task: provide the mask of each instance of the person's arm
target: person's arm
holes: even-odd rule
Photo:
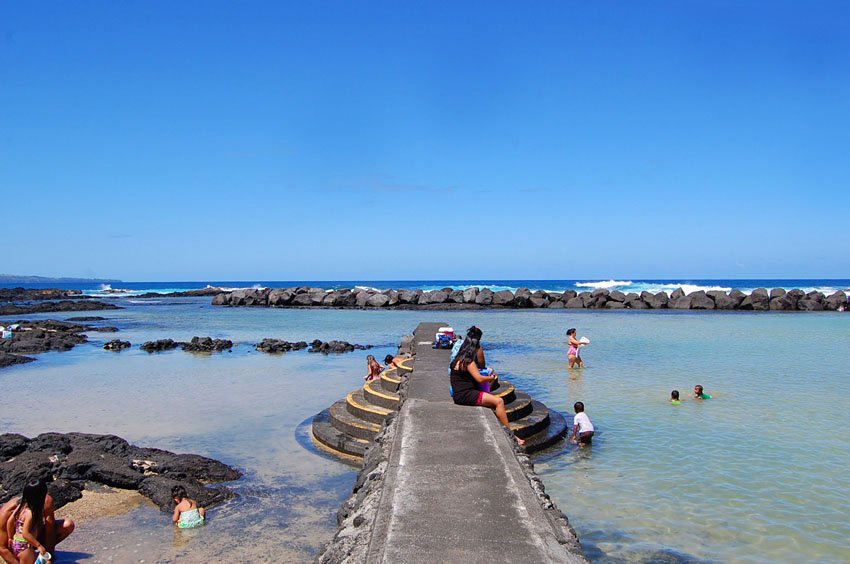
[[[581,345],[582,343],[573,336],[571,335],[569,338],[568,344],[572,346],[576,346],[577,347]]]
[[[575,419],[573,425],[571,441],[574,442],[576,441],[578,425],[575,423]]]
[[[179,520],[180,515],[179,504],[175,508],[172,517],[172,522],[176,524]]]
[[[497,378],[494,376],[488,376],[486,377],[481,375],[474,361],[473,361],[468,364],[467,370],[473,378],[477,383],[491,383]]]
[[[55,537],[55,512],[53,498],[48,494],[45,498],[45,503],[43,509],[44,533],[43,538],[51,547]]]
[[[476,361],[477,365],[483,368],[486,367],[485,357],[484,356],[483,347],[479,347],[476,353]]]
[[[21,533],[24,539],[40,553],[38,554],[43,554],[47,551],[45,548],[32,533],[32,513],[28,511],[28,515],[24,519],[21,529]]]

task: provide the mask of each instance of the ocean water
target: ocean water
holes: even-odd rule
[[[240,497],[211,511],[209,525],[200,531],[173,531],[168,516],[145,504],[121,517],[79,523],[77,532],[60,548],[65,561],[310,561],[335,532],[335,512],[352,487],[356,470],[316,450],[309,441],[308,419],[362,383],[366,352],[326,357],[301,351],[274,356],[256,352],[252,346],[266,336],[290,340],[337,339],[378,346],[372,353],[381,358],[421,321],[442,321],[460,330],[474,324],[483,328],[488,360],[500,374],[551,407],[571,415],[573,402],[582,400],[598,431],[591,449],[579,450],[567,444],[537,459],[536,467],[553,499],[569,517],[590,557],[596,562],[850,562],[848,507],[850,503],[850,447],[844,439],[850,396],[845,391],[850,363],[850,314],[823,313],[537,310],[431,312],[415,311],[312,310],[211,307],[208,298],[140,300],[122,296],[113,300],[127,309],[100,312],[120,333],[89,333],[90,342],[68,352],[40,355],[36,363],[0,370],[4,401],[0,417],[0,430],[33,436],[44,431],[114,433],[138,444],[212,456],[243,469],[245,477],[232,485]],[[230,354],[198,355],[177,351],[148,355],[134,346],[156,338],[188,339],[196,335],[233,339],[238,344]],[[564,333],[569,326],[593,342],[582,351],[586,368],[567,372]],[[118,354],[101,350],[102,343],[116,337],[132,341],[134,348]],[[694,384],[702,384],[715,398],[701,402],[689,400]],[[668,404],[671,389],[682,392],[682,406]],[[64,319],[78,314],[46,314],[27,317]]]

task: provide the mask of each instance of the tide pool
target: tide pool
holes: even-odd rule
[[[598,431],[591,449],[579,451],[571,444],[537,459],[536,467],[553,499],[568,516],[590,558],[600,562],[702,561],[747,562],[850,561],[848,519],[850,449],[841,437],[850,402],[843,388],[848,375],[850,318],[847,314],[638,311],[387,311],[215,308],[205,299],[121,300],[128,309],[100,312],[120,333],[89,333],[92,342],[65,353],[40,354],[37,362],[0,371],[4,399],[0,430],[33,436],[44,431],[114,433],[136,444],[211,456],[243,469],[246,477],[234,484],[238,499],[211,511],[209,526],[196,532],[172,531],[169,517],[146,505],[120,517],[82,523],[60,551],[85,562],[154,560],[310,560],[335,531],[335,511],[350,492],[356,470],[311,448],[306,421],[362,383],[367,351],[327,357],[301,351],[274,356],[256,352],[252,346],[267,336],[288,340],[337,339],[378,346],[370,352],[380,359],[421,321],[443,321],[461,331],[474,323],[483,329],[488,362],[503,376],[550,407],[571,415],[573,402],[581,400]],[[137,348],[143,341],[161,338],[187,340],[196,335],[236,340],[232,353],[198,355],[177,351],[148,355]],[[567,373],[565,330],[571,326],[593,342],[581,352],[587,368]],[[118,354],[101,350],[102,343],[116,337],[133,342],[133,348]],[[693,385],[703,384],[713,400],[691,401]],[[682,392],[682,406],[668,404],[671,389]],[[48,314],[27,317],[64,319],[74,314]]]

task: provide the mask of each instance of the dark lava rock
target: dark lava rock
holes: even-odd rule
[[[9,305],[0,307],[0,315],[5,316],[13,316],[37,313],[74,311],[108,310],[119,309],[124,309],[115,305],[98,301],[71,301],[65,300],[57,302],[44,302],[36,304],[24,305]]]
[[[47,300],[59,300],[69,298],[81,297],[82,291],[77,289],[68,290],[52,289],[25,289],[21,287],[15,288],[0,288],[0,301],[24,301]]]
[[[84,326],[51,320],[32,322],[24,321],[20,323],[22,330],[13,332],[11,339],[0,339],[0,353],[25,354],[35,354],[50,351],[68,351],[76,345],[87,341],[86,336],[80,333],[88,329]]]
[[[144,294],[133,296],[135,298],[150,298],[173,297],[194,297],[217,296],[226,292],[225,290],[215,287],[201,289],[166,293],[149,292]]]
[[[83,322],[104,321],[108,319],[103,317],[97,316],[79,316],[77,317],[71,317],[66,319],[66,321],[71,322]]]
[[[163,339],[159,340],[146,342],[140,346],[141,350],[151,353],[176,349],[180,344],[171,339]]]
[[[283,340],[267,338],[256,346],[257,351],[269,353],[283,353],[295,350],[301,350],[307,348],[308,344],[303,341],[293,343]]]
[[[200,337],[194,336],[190,343],[183,343],[182,347],[184,351],[195,352],[219,352],[230,349],[234,346],[231,340],[221,339],[213,339],[210,337]]]
[[[372,345],[368,345],[352,344],[345,341],[338,341],[334,340],[326,342],[316,339],[310,345],[309,353],[320,353],[324,354],[353,352],[355,350],[366,350],[372,348]]]
[[[137,447],[114,435],[97,435],[81,433],[45,433],[31,440],[21,435],[9,434],[0,435],[0,504],[20,493],[26,481],[35,476],[41,477],[50,483],[49,490],[58,507],[81,497],[82,490],[93,483],[128,489],[136,489],[153,500],[163,511],[171,511],[172,506],[170,488],[180,483],[200,505],[211,506],[231,498],[235,495],[226,487],[208,487],[203,484],[236,480],[242,476],[237,470],[213,459],[191,454],[176,454],[158,449]]]
[[[127,348],[131,347],[131,343],[128,341],[124,341],[117,339],[105,343],[102,349],[113,351],[120,351]]]
[[[30,357],[19,355],[0,352],[0,368],[2,368],[18,364],[23,364],[35,361],[36,359]]]

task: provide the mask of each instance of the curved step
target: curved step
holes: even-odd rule
[[[399,376],[402,376],[408,373],[413,371],[415,362],[414,361],[414,357],[404,359],[397,364]]]
[[[542,431],[549,425],[550,419],[548,408],[540,402],[532,400],[533,411],[525,417],[517,421],[511,422],[510,426],[515,435],[521,438],[529,437]]]
[[[346,407],[348,412],[357,417],[364,420],[379,424],[383,423],[386,416],[390,414],[393,410],[378,406],[370,403],[364,394],[363,389],[359,389],[349,393],[346,397]]]
[[[380,379],[376,379],[367,382],[363,387],[364,396],[366,400],[375,405],[394,410],[398,409],[400,402],[400,398],[398,394],[385,389],[384,388]]]
[[[358,439],[371,440],[377,435],[381,428],[379,424],[360,419],[348,412],[347,405],[345,400],[340,400],[332,405],[329,409],[331,425],[337,429],[350,436]]]
[[[329,410],[325,410],[314,417],[311,427],[313,437],[318,444],[329,451],[333,454],[347,458],[353,457],[362,458],[365,454],[366,449],[369,445],[371,441],[355,438],[345,434],[331,424]]]
[[[560,413],[555,410],[549,410],[549,415],[550,423],[546,428],[538,433],[525,438],[526,441],[524,447],[525,452],[530,454],[544,450],[562,441],[567,435],[569,431],[569,427],[567,421]]]
[[[499,380],[499,385],[496,389],[491,391],[492,394],[503,399],[507,405],[515,400],[516,389],[510,382]]]
[[[506,402],[505,408],[509,421],[517,421],[529,415],[533,410],[532,398],[523,392],[514,392],[515,399],[509,403]]]
[[[399,389],[401,384],[402,378],[396,369],[389,369],[382,372],[379,380],[383,388],[391,392],[397,392]]]

